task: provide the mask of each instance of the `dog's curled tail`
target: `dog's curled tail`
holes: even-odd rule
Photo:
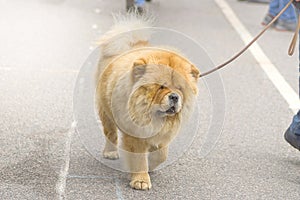
[[[103,35],[100,39],[99,43],[101,47],[102,55],[104,57],[108,57],[118,55],[132,49],[133,46],[141,42],[147,42],[150,38],[151,32],[150,27],[153,27],[154,19],[152,16],[140,15],[136,12],[132,12],[124,15],[120,14],[114,15],[114,24],[108,32]]]

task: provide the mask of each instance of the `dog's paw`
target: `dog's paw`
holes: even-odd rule
[[[104,151],[103,153],[103,157],[107,159],[114,160],[119,159],[119,156],[118,151]]]
[[[132,178],[131,183],[130,181],[130,185],[133,189],[142,190],[147,190],[151,189],[152,185],[151,184],[150,178],[148,174],[147,172],[147,174],[140,176],[142,175],[140,175],[133,177]]]
[[[150,181],[148,182],[143,181],[145,180],[134,180],[130,182],[130,186],[134,189],[141,190],[147,190],[151,189],[152,186]]]

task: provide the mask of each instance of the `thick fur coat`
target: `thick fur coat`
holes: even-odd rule
[[[194,65],[178,52],[171,48],[151,46],[150,42],[152,21],[145,17],[139,17],[133,14],[125,16],[120,16],[116,18],[116,24],[100,39],[101,55],[96,76],[96,102],[99,116],[102,122],[104,133],[106,137],[106,144],[103,152],[103,156],[108,159],[119,159],[118,147],[127,152],[125,155],[126,164],[131,173],[130,187],[143,190],[151,189],[151,183],[148,171],[152,170],[167,159],[168,149],[169,144],[176,135],[180,127],[191,111],[197,92],[197,80],[199,76],[199,71]],[[118,139],[117,129],[120,130],[122,137]]]

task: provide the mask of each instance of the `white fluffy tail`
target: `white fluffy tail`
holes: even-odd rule
[[[114,16],[114,24],[109,31],[102,36],[99,42],[102,49],[102,57],[108,57],[117,55],[129,50],[136,44],[139,42],[146,42],[150,39],[151,31],[149,28],[153,26],[154,21],[152,17],[138,15],[136,12],[134,12],[123,15],[119,14]]]

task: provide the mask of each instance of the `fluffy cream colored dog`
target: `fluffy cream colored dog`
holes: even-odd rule
[[[118,149],[121,148],[128,153],[124,154],[127,166],[131,173],[131,177],[130,186],[135,189],[144,190],[151,188],[151,183],[148,171],[150,171],[166,160],[168,152],[168,146],[179,130],[182,123],[188,116],[193,106],[197,93],[197,80],[199,76],[199,72],[197,68],[178,52],[172,50],[171,48],[150,46],[149,41],[151,33],[150,29],[151,25],[150,20],[132,14],[127,16],[118,18],[116,24],[100,39],[101,55],[98,67],[97,78],[96,100],[99,116],[102,122],[104,133],[106,137],[106,144],[103,152],[103,156],[108,159],[119,159]],[[122,136],[121,145],[118,147],[118,128]]]

